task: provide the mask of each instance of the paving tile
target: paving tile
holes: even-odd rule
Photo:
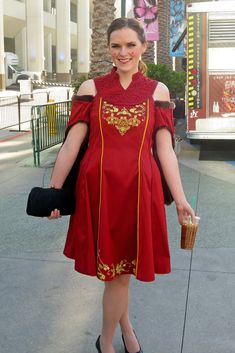
[[[224,247],[231,248],[235,248],[235,239],[234,235],[235,223],[234,211],[235,207],[235,189],[233,184],[227,183],[217,179],[203,175],[200,177],[200,186],[198,200],[198,214],[201,218],[196,241],[196,247],[222,248]]]
[[[134,326],[139,338],[142,343],[143,351],[150,353],[156,353],[160,352],[169,353],[180,353],[181,342],[183,329],[183,325],[188,279],[188,271],[173,271],[171,274],[158,277],[155,282],[149,284],[138,282],[133,282],[132,291],[131,289],[132,295],[131,312],[134,313],[133,320]]]
[[[235,248],[195,248],[193,251],[192,269],[198,271],[210,271],[216,273],[221,273],[226,272],[235,274]]]
[[[192,272],[191,276],[187,317],[186,325],[185,338],[183,353],[235,353],[235,348],[234,330],[235,328],[235,275],[233,274],[208,273],[202,272]]]

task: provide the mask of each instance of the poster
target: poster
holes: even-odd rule
[[[214,75],[210,75],[209,78],[209,116],[212,117],[223,117],[235,116],[235,74],[231,75],[227,74],[218,74]]]
[[[183,33],[186,26],[186,23],[184,19],[185,17],[185,1],[183,0],[170,0],[170,56],[179,57],[184,57],[185,55],[184,41],[182,41],[180,45],[176,51],[172,52],[172,50],[182,34]]]
[[[207,48],[206,45],[206,27],[207,19],[205,13],[190,13],[188,16],[188,24],[187,31],[188,29],[187,42],[187,58],[188,62],[187,71],[187,83],[188,81],[187,90],[188,120],[188,130],[195,130],[196,122],[197,118],[206,118],[206,57]]]
[[[141,21],[142,24],[145,30],[146,37],[147,41],[155,41],[159,40],[158,19],[157,20],[158,14],[157,0],[133,0],[133,9],[134,17]]]

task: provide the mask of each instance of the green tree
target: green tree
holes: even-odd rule
[[[168,66],[164,64],[147,64],[148,69],[147,76],[153,79],[164,83],[168,88],[170,92],[171,98],[175,98],[176,96],[180,97],[184,97],[185,93],[186,77],[186,73],[183,71],[179,71],[181,72],[174,71]]]

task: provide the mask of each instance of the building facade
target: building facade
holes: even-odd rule
[[[19,67],[26,71],[35,72],[42,77],[49,79],[56,76],[56,80],[66,82],[70,81],[72,75],[83,75],[89,73],[90,57],[91,19],[92,18],[93,0],[0,0],[0,89],[5,89],[5,82],[6,68],[4,62],[5,52],[15,53],[18,57]],[[121,0],[116,0],[116,16],[120,16],[121,8]]]

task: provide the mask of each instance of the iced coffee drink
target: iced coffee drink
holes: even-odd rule
[[[181,227],[181,249],[190,250],[192,250],[194,246],[196,235],[200,218],[198,217],[196,217],[196,223],[192,223],[191,217],[189,216],[184,222],[182,226]]]

